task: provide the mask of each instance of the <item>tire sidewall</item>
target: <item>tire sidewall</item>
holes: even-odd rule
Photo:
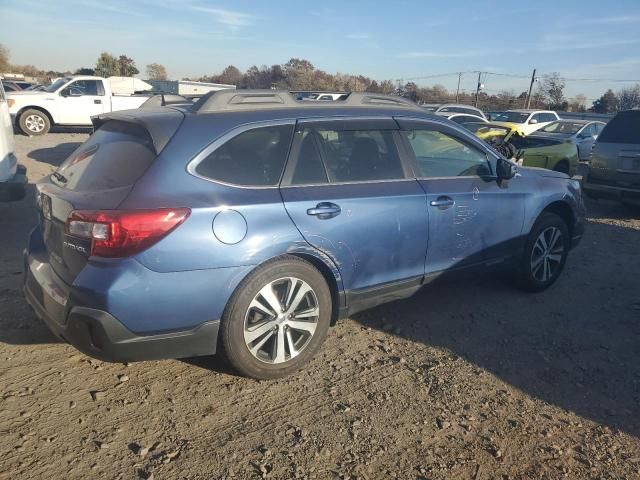
[[[38,110],[29,109],[23,112],[20,116],[19,121],[19,125],[20,129],[25,135],[30,136],[39,136],[47,134],[49,131],[51,126],[51,122],[46,114]],[[28,129],[26,125],[26,118],[33,115],[40,116],[43,120],[45,125],[42,131],[38,132],[34,132]]]
[[[221,322],[221,346],[225,357],[238,372],[246,376],[261,379],[277,378],[297,371],[313,357],[322,344],[326,336],[331,322],[332,306],[331,293],[322,274],[309,263],[300,259],[287,256],[270,262],[253,271],[237,288],[226,309]],[[246,313],[250,303],[261,288],[274,280],[289,276],[296,277],[308,283],[316,294],[320,311],[316,330],[310,342],[298,356],[282,364],[269,364],[256,359],[250,352],[244,340],[244,322]]]
[[[568,228],[564,220],[556,214],[550,213],[543,213],[535,223],[527,239],[524,253],[520,267],[520,277],[526,288],[533,291],[540,291],[549,287],[557,281],[564,269],[570,247],[570,237]],[[551,227],[557,228],[561,231],[563,238],[563,250],[562,257],[558,271],[548,280],[542,283],[534,277],[531,267],[531,257],[534,246],[539,236],[542,232]]]

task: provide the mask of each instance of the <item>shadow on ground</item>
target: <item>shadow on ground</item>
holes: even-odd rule
[[[79,142],[68,142],[59,144],[54,147],[37,149],[33,150],[28,153],[28,157],[39,162],[47,163],[56,167],[60,165],[75,149],[82,144]]]

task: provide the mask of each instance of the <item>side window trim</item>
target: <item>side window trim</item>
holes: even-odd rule
[[[295,126],[295,119],[283,119],[279,120],[273,120],[253,122],[237,126],[227,131],[207,145],[188,162],[186,168],[187,173],[193,176],[212,183],[236,188],[257,190],[258,189],[277,189],[282,179],[282,174],[279,182],[274,185],[241,185],[213,179],[199,174],[196,170],[199,164],[215,151],[229,141],[241,134],[251,130],[264,127],[288,125]],[[287,155],[288,158],[291,148],[291,143]],[[285,165],[284,169],[286,170],[288,161],[287,163],[285,159]]]
[[[495,175],[493,163],[490,159],[497,159],[488,149],[481,148],[459,134],[453,129],[446,125],[428,121],[421,121],[421,119],[405,119],[411,122],[415,122],[416,126],[422,123],[423,127],[412,128],[408,125],[404,128],[401,124],[401,131],[424,130],[433,130],[451,137],[470,148],[475,150],[484,155],[491,175]],[[403,151],[405,151],[410,161],[415,178],[419,180],[450,179],[481,178],[477,175],[455,176],[449,176],[431,177],[418,175],[420,172],[415,154],[404,134],[399,136],[403,145]],[[403,120],[401,117],[396,120]]]

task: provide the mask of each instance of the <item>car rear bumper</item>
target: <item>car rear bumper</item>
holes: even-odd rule
[[[640,189],[607,184],[595,183],[590,182],[588,177],[586,175],[582,181],[582,189],[590,197],[632,202],[633,203],[640,203]]]
[[[131,331],[109,312],[76,304],[73,300],[74,296],[73,287],[66,286],[46,262],[39,261],[37,257],[25,251],[24,256],[24,297],[36,314],[56,336],[89,356],[105,361],[118,362],[190,357],[215,354],[220,320],[208,321],[190,329],[137,334]]]
[[[27,169],[22,165],[18,165],[17,170],[15,175],[4,182],[0,182],[0,201],[5,202],[22,200],[25,196],[26,192],[27,176]]]

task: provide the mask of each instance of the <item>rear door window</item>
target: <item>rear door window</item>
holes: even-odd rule
[[[140,178],[153,162],[156,156],[151,139],[147,131],[140,126],[124,122],[114,121],[109,121],[101,127],[82,145],[67,158],[52,177],[53,181],[63,188],[76,191],[102,191],[132,185]]]
[[[640,110],[634,110],[632,111],[624,111],[619,113],[607,124],[598,138],[598,143],[607,143],[640,144]]]
[[[321,154],[324,159],[326,169],[330,183],[362,182],[401,179],[405,177],[399,156],[396,149],[392,130],[331,130],[318,128],[316,132],[319,140]]]
[[[208,179],[240,186],[274,186],[278,184],[283,171],[289,148],[293,131],[293,125],[274,125],[272,126],[260,127],[245,131],[232,138],[203,159],[194,169],[197,174]]]

